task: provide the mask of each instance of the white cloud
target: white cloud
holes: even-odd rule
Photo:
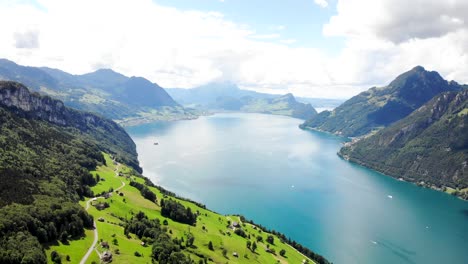
[[[314,0],[315,4],[319,5],[320,7],[325,8],[328,6],[328,2],[325,0]]]
[[[468,14],[468,2],[453,0],[449,1],[417,0],[413,1],[393,0],[374,1],[370,0],[340,0],[337,5],[338,12],[323,28],[324,34],[330,36],[343,36],[347,38],[347,44],[339,56],[330,62],[340,76],[335,77],[342,82],[350,84],[386,84],[399,74],[417,65],[422,65],[428,69],[438,71],[443,77],[464,83],[468,82],[468,23],[466,14]]]
[[[438,27],[425,26],[426,10],[418,6],[427,1],[417,0],[405,3],[404,8],[389,6],[388,1],[350,1],[339,0],[337,13],[324,28],[324,33],[332,39],[334,35],[346,38],[345,47],[334,57],[314,48],[292,46],[295,40],[281,37],[285,26],[275,26],[276,33],[260,32],[253,28],[227,20],[221,13],[213,12],[185,11],[159,5],[150,0],[103,0],[99,1],[85,0],[62,1],[58,0],[40,0],[41,8],[16,4],[0,4],[0,25],[9,25],[0,29],[0,57],[4,57],[25,65],[54,67],[77,74],[88,72],[103,67],[112,68],[125,74],[143,76],[165,87],[193,87],[217,80],[234,81],[244,88],[279,93],[293,92],[297,95],[317,97],[348,97],[372,86],[386,84],[399,74],[417,65],[439,71],[444,77],[464,83],[468,82],[468,32],[465,17],[460,15],[465,5],[455,0],[446,1],[446,6],[431,1],[429,5],[433,17],[443,19],[430,22]],[[406,10],[411,10],[416,13],[411,17]],[[410,27],[404,27],[404,23],[414,25]]]
[[[411,1],[403,0],[383,0],[379,1],[371,0],[340,0],[337,5],[338,14],[332,17],[329,23],[324,26],[324,34],[332,36],[334,35],[355,37],[356,36],[372,36],[398,43],[404,42],[413,39],[437,38],[464,28],[466,29],[468,25],[468,1],[464,0],[452,0],[448,1],[432,0],[415,0]]]
[[[251,36],[251,38],[256,39],[276,39],[282,37],[280,36],[282,35],[274,33],[276,34],[271,34],[255,35]]]

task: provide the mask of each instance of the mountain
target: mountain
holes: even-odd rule
[[[296,101],[295,97],[291,93],[277,97],[271,98],[257,99],[250,97],[243,97],[238,100],[233,100],[238,102],[239,108],[237,109],[230,109],[224,104],[219,103],[223,98],[217,101],[217,106],[223,109],[230,110],[238,110],[244,112],[266,113],[269,114],[284,115],[302,119],[307,119],[312,117],[318,113],[310,104],[306,104],[302,103]]]
[[[4,59],[0,59],[0,79],[21,82],[34,90],[61,100],[68,106],[81,110],[95,112],[123,123],[133,120],[145,120],[196,118],[196,114],[185,109],[176,102],[172,98],[163,88],[141,77],[127,77],[110,69],[101,69],[94,72],[81,75],[73,75],[60,70],[44,67],[26,67]]]
[[[219,97],[230,97],[234,98],[239,99],[247,96],[255,98],[271,98],[275,97],[275,95],[260,93],[254,91],[244,90],[241,89],[236,85],[230,82],[214,82],[194,88],[190,89],[174,88],[170,88],[166,90],[175,100],[183,105],[196,105],[209,108],[217,101]]]
[[[92,113],[82,112],[66,107],[63,102],[47,96],[42,96],[37,93],[31,93],[24,85],[14,82],[4,81],[0,81],[0,105],[4,108],[8,108],[10,112],[14,113],[19,116],[31,119],[46,121],[62,127],[73,127],[88,137],[92,137],[103,151],[116,155],[117,159],[128,164],[138,171],[142,171],[138,164],[135,144],[125,131],[125,130],[115,123],[109,120]],[[88,136],[87,133],[93,133]]]
[[[422,66],[417,66],[411,70],[400,75],[387,86],[379,88],[374,87],[351,98],[332,111],[324,111],[313,117],[300,126],[303,128],[310,128],[329,132],[340,135],[354,137],[364,135],[387,126],[405,117],[435,96],[443,92],[450,91],[458,91],[462,89],[462,86],[453,81],[449,82],[445,81],[436,71],[426,71]]]
[[[391,176],[422,184],[427,186],[446,187],[457,189],[468,188],[468,89],[457,92],[445,92],[435,97],[408,116],[371,136],[347,144],[341,149],[339,154],[349,160],[374,169]],[[464,192],[464,199],[468,198],[468,192]]]
[[[0,257],[0,263],[48,263],[42,244],[51,243],[59,239],[66,240],[70,237],[79,237],[85,234],[84,228],[92,228],[94,219],[77,203],[86,196],[92,196],[91,186],[97,183],[89,171],[106,162],[101,152],[112,153],[118,161],[128,164],[141,173],[138,163],[135,144],[124,130],[114,122],[89,113],[85,113],[65,107],[63,102],[31,92],[24,86],[15,82],[0,81],[0,179],[2,183],[0,187]]]
[[[179,102],[185,105],[217,111],[237,111],[263,113],[285,115],[305,119],[312,118],[317,112],[310,104],[306,103],[298,102],[292,94],[280,95],[267,94],[258,92],[240,89],[234,84],[227,82],[219,82],[217,83],[212,83],[192,89],[179,89],[177,88],[167,89],[168,93],[172,96]]]
[[[260,263],[287,262],[329,263],[325,258],[280,233],[265,228],[237,215],[221,215],[207,209],[204,205],[179,197],[175,194],[153,184],[140,174],[135,145],[126,132],[115,122],[95,115],[66,107],[63,102],[31,91],[20,83],[0,80],[0,263],[19,263],[28,264],[96,262],[133,263],[208,263],[223,263],[229,258],[230,263],[244,263],[246,259]],[[93,253],[89,258],[85,257],[88,250]]]

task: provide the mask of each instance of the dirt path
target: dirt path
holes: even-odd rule
[[[89,248],[87,252],[83,257],[80,262],[80,264],[85,264],[89,257],[92,253],[95,248],[98,241],[98,231],[97,226],[95,221],[93,222],[94,230],[94,239],[92,244]],[[101,199],[105,197],[100,196],[98,197],[92,198],[87,201],[85,209],[87,212],[90,207],[92,201],[96,201],[97,199]],[[119,177],[119,171],[121,164],[119,163],[118,162],[115,171],[115,177]],[[126,185],[124,181],[121,181],[122,183],[123,184],[114,191],[118,191],[121,189]],[[100,255],[97,250],[96,251],[98,255]]]

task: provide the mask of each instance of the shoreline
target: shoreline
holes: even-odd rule
[[[386,174],[383,172],[373,168],[357,160],[353,160],[347,155],[342,154],[341,149],[336,153],[340,158],[348,162],[350,162],[374,171],[379,173],[385,176],[390,177],[396,180],[401,181],[407,182],[422,188],[429,189],[444,193],[448,195],[454,196],[463,201],[468,202],[468,195],[466,199],[462,196],[463,192],[468,194],[468,188],[459,189],[451,188],[453,187],[442,185],[444,186],[439,187],[433,184],[422,181],[417,181],[410,179]],[[299,127],[300,129],[319,132],[326,134],[335,136],[340,137],[347,140],[344,146],[355,143],[354,141],[361,139],[361,137],[355,138],[346,137],[339,134],[329,132],[325,131],[301,124]]]
[[[468,202],[468,199],[464,199],[460,194],[464,192],[468,192],[468,188],[460,189],[462,190],[457,189],[447,186],[437,187],[436,185],[422,181],[418,182],[411,179],[389,175],[382,172],[369,166],[367,166],[363,163],[356,160],[351,160],[348,156],[343,154],[338,151],[337,154],[340,158],[348,162],[352,163],[381,174],[387,177],[389,177],[395,180],[410,183],[420,188],[429,189],[446,194],[447,195],[453,196],[463,201]],[[450,192],[448,190],[454,190]]]
[[[174,121],[189,120],[193,120],[197,119],[201,116],[206,116],[204,115],[194,115],[194,116],[172,117],[164,117],[160,116],[148,117],[136,117],[130,118],[123,120],[112,120],[121,126],[124,127],[129,127],[141,125],[161,121],[167,121],[169,122]]]

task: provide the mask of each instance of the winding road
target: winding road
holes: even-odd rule
[[[93,222],[94,230],[94,239],[92,244],[89,248],[87,252],[83,257],[80,262],[80,264],[85,264],[89,257],[92,253],[95,248],[98,241],[98,231],[97,226],[95,221]],[[99,196],[99,197],[92,198],[87,201],[85,209],[87,212],[93,200],[94,202],[95,200],[104,198],[103,196]],[[121,165],[122,164],[118,163],[115,169],[115,177],[118,177],[119,170]],[[121,181],[122,185],[115,190],[115,191],[119,191],[121,189],[126,186],[125,182]]]

